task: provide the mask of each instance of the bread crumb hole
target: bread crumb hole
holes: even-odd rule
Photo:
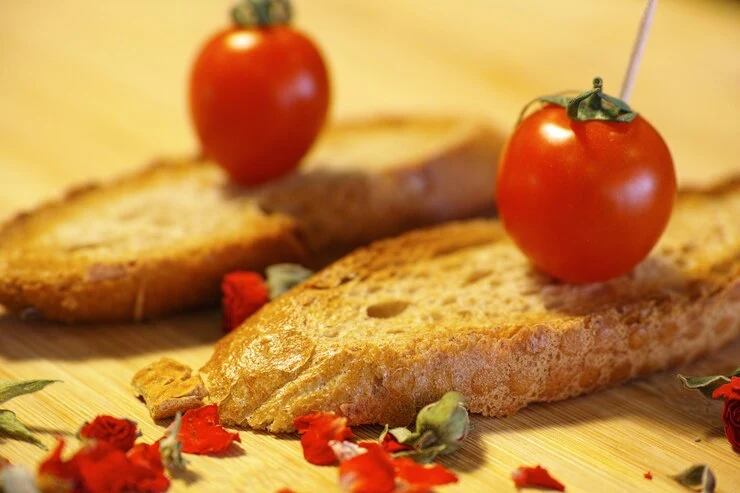
[[[491,242],[489,239],[484,239],[485,240],[472,241],[468,243],[460,244],[455,244],[442,247],[438,249],[433,253],[432,258],[434,258],[449,255],[460,252],[465,250],[474,248],[482,246]]]
[[[485,270],[479,270],[475,271],[468,275],[468,276],[464,282],[462,287],[468,286],[474,283],[491,275],[493,271],[489,269]]]
[[[395,300],[375,304],[368,307],[367,310],[367,315],[372,318],[392,318],[402,313],[409,306],[409,302]]]

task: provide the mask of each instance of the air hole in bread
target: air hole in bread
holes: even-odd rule
[[[468,275],[466,279],[463,284],[463,287],[468,286],[474,283],[491,275],[493,271],[489,269],[487,270],[479,270],[475,271]]]
[[[487,239],[465,244],[450,245],[437,249],[432,256],[432,258],[435,258],[448,255],[466,250],[467,249],[475,248],[490,243],[490,239]]]
[[[372,318],[379,318],[383,319],[395,317],[405,311],[409,304],[407,301],[394,300],[375,304],[368,307],[367,310],[367,315]]]
[[[441,304],[444,306],[452,304],[456,302],[457,300],[456,296],[452,295],[449,295],[442,300]]]

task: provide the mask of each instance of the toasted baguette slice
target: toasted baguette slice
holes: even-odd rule
[[[61,201],[49,204],[11,220],[0,232],[0,303],[15,313],[66,322],[136,321],[216,303],[220,280],[226,272],[237,269],[261,270],[272,263],[294,261],[317,266],[359,245],[421,225],[483,213],[492,209],[491,183],[501,137],[476,122],[452,118],[422,118],[380,118],[343,123],[327,131],[298,174],[265,186],[248,190],[236,188],[215,164],[197,160],[168,161],[106,185],[89,187],[72,192]]]
[[[277,432],[292,431],[294,417],[317,411],[333,411],[349,418],[350,423],[407,424],[419,407],[438,398],[446,391],[457,390],[469,397],[471,411],[490,416],[511,414],[531,402],[559,400],[692,360],[727,343],[740,332],[740,181],[706,193],[682,192],[668,229],[653,254],[628,274],[605,283],[585,285],[563,284],[534,270],[494,219],[459,222],[410,233],[360,249],[322,271],[268,305],[217,344],[212,358],[201,371],[213,402],[218,402],[223,421]]]

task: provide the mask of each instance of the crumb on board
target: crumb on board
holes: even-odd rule
[[[179,411],[184,411],[202,406],[207,393],[205,386],[199,375],[193,375],[191,368],[170,358],[163,357],[159,360],[138,371],[134,376],[131,383],[136,395],[143,398],[153,420],[157,420],[174,416]]]

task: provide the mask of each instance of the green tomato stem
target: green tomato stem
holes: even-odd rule
[[[241,0],[231,9],[231,17],[234,24],[238,26],[246,28],[265,27],[288,24],[291,22],[293,12],[290,0]]]

